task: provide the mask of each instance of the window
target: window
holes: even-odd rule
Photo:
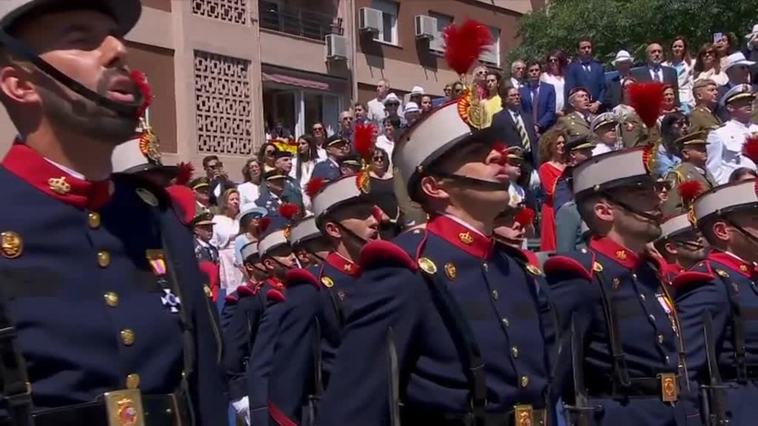
[[[386,0],[372,0],[371,7],[382,12],[382,21],[378,33],[373,40],[375,40],[397,45],[398,43],[398,30],[397,26],[398,6],[397,2]]]
[[[429,15],[437,20],[437,31],[433,39],[429,41],[429,48],[433,51],[439,53],[444,53],[445,48],[444,43],[443,30],[451,24],[453,23],[453,17],[436,13],[430,12]]]
[[[493,27],[489,27],[492,34],[493,43],[489,49],[480,55],[480,61],[499,67],[500,65],[500,29]]]

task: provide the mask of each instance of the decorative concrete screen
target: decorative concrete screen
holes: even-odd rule
[[[248,0],[192,0],[192,10],[195,15],[216,19],[227,22],[244,25],[248,25]]]
[[[198,151],[206,153],[241,155],[251,155],[253,151],[253,133],[250,70],[250,61],[196,50],[194,54],[196,117],[198,144]]]

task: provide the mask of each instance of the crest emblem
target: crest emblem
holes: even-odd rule
[[[50,189],[54,192],[60,195],[65,195],[69,193],[71,189],[70,183],[66,182],[66,178],[67,177],[63,176],[58,178],[52,178],[48,179],[48,184]]]
[[[359,172],[356,176],[356,184],[358,189],[364,194],[368,194],[370,191],[370,177],[368,173],[364,172]]]
[[[164,294],[161,298],[162,305],[169,308],[170,312],[174,313],[178,313],[181,306],[180,300],[168,287],[163,289]]]
[[[152,130],[150,126],[144,125],[142,134],[140,135],[139,144],[140,151],[150,162],[160,163],[161,158],[161,154],[159,150],[159,143],[157,135]]]
[[[625,250],[617,250],[615,254],[616,258],[620,260],[626,260],[627,258],[627,254]]]
[[[458,236],[459,239],[463,244],[470,245],[473,243],[473,238],[470,232],[466,231],[466,232],[459,233]]]
[[[542,271],[537,266],[530,264],[526,264],[526,270],[533,275],[538,276],[542,275]]]
[[[286,226],[283,230],[283,234],[285,238],[285,239],[290,240],[291,234],[291,226]]]
[[[19,257],[23,251],[23,241],[19,234],[15,232],[11,231],[6,231],[1,233],[0,234],[0,248],[4,257],[11,259]]]
[[[136,408],[132,400],[128,398],[124,398],[116,402],[118,406],[117,411],[117,415],[119,422],[120,426],[132,426],[137,425],[138,417],[138,413]]]
[[[457,276],[457,269],[455,265],[451,262],[444,264],[444,269],[445,273],[449,280],[455,280]]]
[[[466,122],[470,126],[477,129],[483,128],[485,115],[484,106],[479,100],[477,96],[472,93],[472,89],[467,89],[463,96],[460,97],[457,104],[458,113],[462,120]]]

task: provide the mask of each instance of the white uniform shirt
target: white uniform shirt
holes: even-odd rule
[[[707,148],[708,157],[706,165],[718,184],[723,184],[727,183],[733,171],[741,167],[746,167],[755,170],[756,166],[753,162],[742,154],[742,149],[747,137],[751,134],[758,132],[758,125],[751,123],[747,126],[734,120],[729,120],[721,127],[710,132],[707,139],[708,143]]]

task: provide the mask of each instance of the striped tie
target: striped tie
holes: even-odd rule
[[[519,113],[514,113],[514,120],[522,142],[522,147],[525,152],[530,152],[531,147],[530,146],[530,141],[521,117]]]

